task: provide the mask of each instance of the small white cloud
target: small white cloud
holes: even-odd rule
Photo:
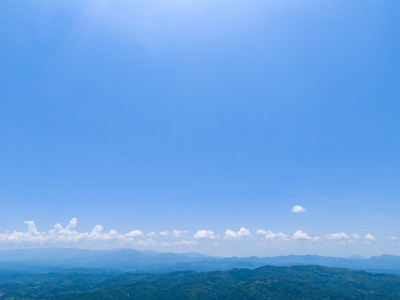
[[[30,234],[38,234],[37,228],[34,222],[35,221],[25,221],[24,224],[26,224],[28,228],[27,232]]]
[[[213,231],[205,230],[200,230],[195,233],[194,238],[199,239],[203,239],[207,238],[212,239],[217,239],[218,237],[219,236],[215,235]]]
[[[359,240],[360,238],[360,236],[358,234],[354,233],[351,235],[353,239]]]
[[[395,240],[399,239],[395,236],[391,235],[392,236],[388,236],[384,239],[389,240]]]
[[[174,230],[172,233],[174,237],[178,238],[182,236],[187,234],[189,232],[185,230],[181,231],[183,230]]]
[[[140,236],[144,236],[143,232],[139,230],[133,230],[135,231],[131,231],[125,234],[126,237],[131,238],[137,237]]]
[[[300,230],[296,231],[293,235],[293,239],[298,240],[310,240],[311,238],[308,234]]]
[[[294,213],[301,213],[306,212],[306,210],[303,206],[297,205],[296,205],[292,207],[291,212]]]
[[[300,230],[299,230],[295,232],[292,237],[295,240],[308,240],[315,241],[320,240],[320,237],[312,237],[310,236],[306,233]]]
[[[229,229],[227,229],[225,233],[225,237],[223,238],[228,239],[232,239],[237,238],[237,236],[236,232],[233,231]]]
[[[88,238],[94,240],[102,238],[102,234],[103,228],[102,226],[98,224],[98,225],[95,226],[92,230],[88,237],[90,237]]]
[[[69,231],[77,226],[77,218],[72,218],[67,226],[66,225],[66,230]],[[58,225],[62,226],[59,224],[58,224]]]
[[[109,235],[112,236],[118,236],[118,232],[114,229],[112,229],[109,231]]]
[[[244,237],[249,236],[251,235],[250,231],[243,227],[238,231],[236,232],[229,229],[226,230],[224,238],[227,239],[240,239]]]
[[[156,235],[157,234],[153,231],[151,231],[146,235],[150,237],[155,237]]]
[[[289,237],[285,234],[280,232],[281,233],[275,233],[269,230],[267,231],[263,229],[258,229],[260,230],[257,230],[256,234],[263,235],[264,235],[265,239],[270,240],[278,239],[283,240],[287,240],[288,238]]]
[[[368,233],[364,238],[364,239],[372,241],[372,240],[376,240],[376,237],[371,234]]]
[[[162,231],[164,232],[160,232],[159,235],[162,236],[168,236],[170,234],[169,231]]]
[[[327,235],[327,239],[332,240],[349,239],[349,236],[345,233],[343,232],[339,232],[341,233],[335,233]]]

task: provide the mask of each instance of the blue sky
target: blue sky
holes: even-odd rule
[[[187,241],[200,241],[193,236],[200,230],[211,231],[221,239],[221,248],[192,243],[190,250],[221,254],[272,254],[302,252],[324,253],[324,248],[341,255],[361,253],[399,252],[400,245],[385,237],[400,237],[399,213],[400,159],[400,41],[399,1],[241,1],[148,0],[128,1],[91,0],[27,1],[2,0],[0,6],[0,232],[12,231],[25,232],[24,221],[34,220],[39,232],[46,232],[57,223],[65,225],[73,218],[78,218],[81,232],[90,232],[96,224],[101,224],[106,232],[113,229],[123,232],[140,229],[143,233],[179,230],[188,231]],[[236,248],[224,237],[228,229],[237,232],[243,227],[254,237],[259,228],[291,236],[299,230],[321,240],[336,233],[359,234],[360,244],[313,246],[284,243],[271,250],[243,236]],[[293,205],[302,205],[307,212],[291,213]],[[361,242],[368,233],[376,238]],[[0,242],[2,248],[11,247],[8,242]],[[185,251],[176,244],[173,251]],[[11,243],[13,247],[26,246]]]

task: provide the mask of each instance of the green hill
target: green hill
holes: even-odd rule
[[[199,273],[195,272],[181,272],[165,274],[153,279],[124,285],[114,288],[79,294],[66,295],[60,299],[349,299],[400,299],[400,277],[392,275],[370,274],[370,273],[314,266],[274,267],[268,266],[253,270],[243,269],[236,269],[224,272]]]
[[[6,282],[4,273],[0,287],[1,299],[104,299],[253,299],[396,299],[400,299],[400,275],[380,274],[330,268],[318,266],[306,266],[278,267],[266,266],[254,270],[244,269],[235,269],[227,271],[208,272],[204,273],[191,271],[160,274],[109,273],[60,273],[27,275],[13,275],[11,281]]]

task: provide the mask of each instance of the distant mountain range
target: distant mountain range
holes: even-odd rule
[[[380,274],[317,266],[303,266],[281,267],[267,266],[255,269],[234,269],[227,271],[204,272],[184,271],[160,274],[152,273],[135,273],[101,272],[92,271],[87,273],[67,272],[42,273],[36,274],[8,272],[0,271],[0,300],[28,299],[88,300],[129,299],[153,299],[166,300],[170,299],[239,300],[265,300],[269,299],[280,300],[302,299],[306,300],[361,299],[400,299],[400,275],[386,274]]]
[[[163,253],[151,251],[139,251],[131,249],[122,249],[99,251],[76,249],[54,248],[38,249],[0,250],[0,270],[6,270],[40,272],[77,269],[81,270],[86,269],[97,269],[113,271],[134,272],[161,272],[184,271],[189,270],[207,272],[205,271],[227,270],[235,268],[245,268],[252,269],[267,265],[276,266],[311,265],[316,265],[339,268],[346,268],[373,272],[392,273],[400,273],[400,256],[386,255],[368,258],[350,258],[328,257],[313,255],[300,256],[296,255],[271,257],[251,257],[243,258],[233,257],[225,258],[208,256],[196,253],[177,254],[173,253]]]

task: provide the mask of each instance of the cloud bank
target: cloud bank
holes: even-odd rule
[[[227,249],[231,251],[241,249],[245,246],[252,250],[275,247],[280,251],[287,249],[316,249],[317,245],[324,245],[330,249],[337,247],[369,247],[385,243],[396,243],[399,239],[392,235],[381,238],[366,232],[362,235],[355,233],[338,232],[321,235],[315,235],[299,229],[292,233],[276,232],[265,229],[251,230],[241,226],[238,230],[227,229],[219,233],[208,229],[201,229],[191,232],[187,230],[166,230],[158,232],[153,231],[145,232],[139,229],[135,229],[122,234],[115,229],[106,230],[99,224],[95,225],[92,229],[86,232],[77,230],[78,221],[73,217],[65,227],[58,223],[48,231],[40,231],[34,221],[25,221],[26,231],[6,231],[0,234],[0,248],[47,247],[74,247],[92,249],[119,248],[123,247],[164,251],[198,251],[214,249]]]

